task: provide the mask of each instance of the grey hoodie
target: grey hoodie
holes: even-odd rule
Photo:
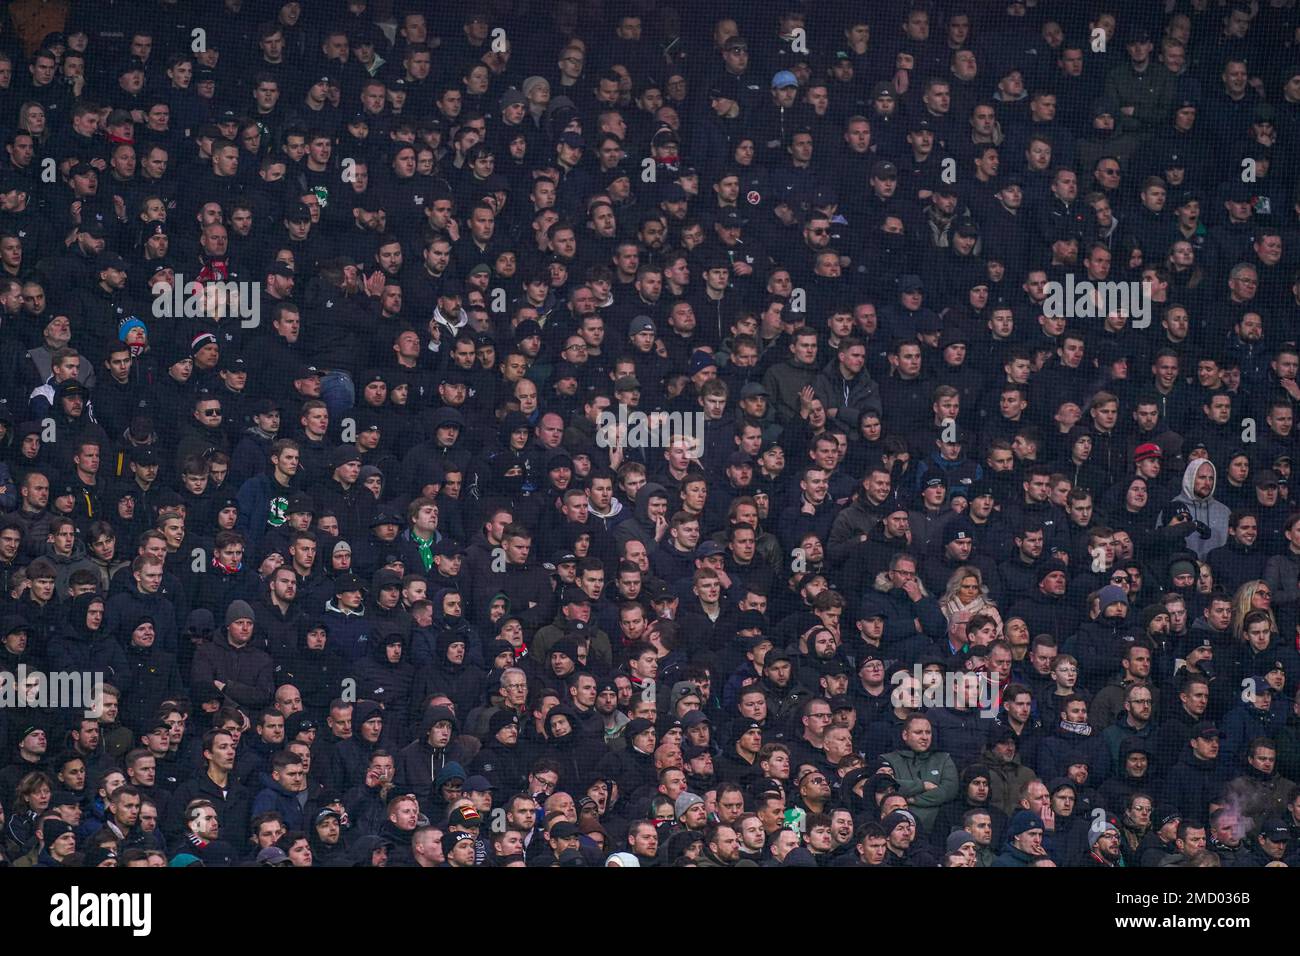
[[[1195,553],[1200,560],[1204,560],[1210,551],[1226,543],[1230,509],[1213,497],[1217,485],[1217,470],[1212,462],[1207,459],[1196,459],[1188,462],[1183,475],[1181,485],[1182,491],[1172,501],[1187,505],[1194,521],[1202,522],[1211,529],[1209,538],[1202,538],[1196,530],[1192,530],[1185,538],[1185,546]],[[1213,483],[1209,496],[1199,499],[1194,492],[1194,480],[1196,472],[1203,465],[1210,466]]]

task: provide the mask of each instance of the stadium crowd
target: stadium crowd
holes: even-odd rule
[[[1295,863],[1300,835],[1300,513],[1289,502],[1300,394],[1300,11],[1293,0],[956,0],[937,2],[562,0],[376,4],[370,0],[13,0],[0,17],[0,521],[0,859],[12,866],[1262,866]],[[97,717],[52,696],[58,674],[98,674]]]

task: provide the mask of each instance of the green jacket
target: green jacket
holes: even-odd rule
[[[989,803],[999,809],[1008,816],[1014,813],[1019,800],[1019,793],[1022,786],[1035,779],[1037,775],[1031,770],[1021,765],[1018,754],[1010,763],[1004,763],[994,756],[990,748],[986,748],[980,760],[988,767],[990,788]]]
[[[900,750],[887,753],[883,759],[894,771],[894,775],[899,785],[899,793],[908,798],[909,807],[919,822],[927,831],[932,827],[940,807],[957,796],[959,787],[958,774],[954,763],[948,753],[929,751],[920,754],[909,750]],[[926,782],[937,784],[936,788],[927,790],[923,787]]]
[[[1106,74],[1104,86],[1104,97],[1116,103],[1120,109],[1127,106],[1136,107],[1133,115],[1115,115],[1117,130],[1128,133],[1158,129],[1167,124],[1172,115],[1177,89],[1177,78],[1162,65],[1152,61],[1143,73],[1137,73],[1129,62],[1116,67]]]

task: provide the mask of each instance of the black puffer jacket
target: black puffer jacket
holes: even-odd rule
[[[104,681],[116,685],[127,676],[128,664],[120,644],[114,641],[105,627],[101,625],[92,630],[88,625],[87,616],[93,606],[98,605],[102,614],[105,600],[95,593],[87,593],[73,599],[68,610],[66,628],[49,643],[48,660],[51,670],[73,673],[102,673]]]

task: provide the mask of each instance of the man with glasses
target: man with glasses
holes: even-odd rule
[[[804,764],[820,766],[826,762],[824,743],[825,732],[831,727],[832,711],[829,702],[823,698],[818,697],[807,700],[801,709],[800,726],[800,736],[789,743],[792,761],[795,765]]]
[[[948,629],[947,621],[936,599],[926,592],[917,576],[917,559],[906,551],[893,555],[887,574],[889,589],[882,593],[879,588],[867,592],[863,599],[860,617],[869,618],[879,614],[885,618],[882,656],[909,665],[930,651],[931,641],[945,638]]]
[[[1169,614],[1164,605],[1155,605],[1143,612],[1143,621],[1147,623],[1147,636],[1125,645],[1120,663],[1121,673],[1098,692],[1091,705],[1092,725],[1096,731],[1106,731],[1115,722],[1123,723],[1129,697],[1128,690],[1136,685],[1145,688],[1152,704],[1157,698],[1152,673],[1155,648],[1163,645],[1168,636]],[[1144,723],[1149,722],[1151,715],[1148,710]]]

